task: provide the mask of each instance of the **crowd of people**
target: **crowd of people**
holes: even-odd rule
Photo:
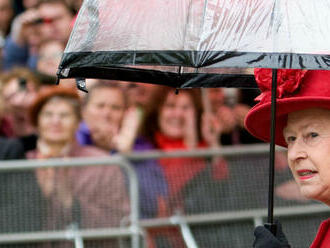
[[[61,80],[60,85],[55,85],[57,67],[63,53],[81,3],[79,0],[0,0],[0,143],[0,159],[37,159],[100,156],[157,150],[165,151],[210,148],[220,149],[224,145],[248,144],[262,142],[249,135],[244,128],[244,119],[251,106],[251,102],[259,91],[235,90],[236,102],[228,104],[228,95],[225,89],[207,89],[207,95],[211,108],[207,108],[203,102],[200,89],[180,90],[178,94],[172,88],[149,84],[87,79],[88,94],[78,91],[74,79]],[[130,213],[128,200],[127,179],[122,170],[113,166],[90,166],[83,168],[41,168],[25,174],[32,191],[40,195],[39,207],[46,210],[45,214],[47,221],[35,225],[35,230],[41,229],[42,225],[49,229],[63,228],[69,223],[78,222],[81,227],[91,228],[95,227],[118,226],[123,218]],[[212,180],[218,182],[223,181],[230,177],[230,167],[225,158],[218,156],[208,160],[200,158],[171,158],[151,159],[132,163],[139,179],[140,214],[141,218],[169,216],[179,210],[184,211],[183,193],[186,185],[207,169],[212,171]],[[277,190],[284,197],[303,200],[294,183],[290,182]],[[287,169],[287,164],[282,153],[277,153],[277,164],[279,169]],[[6,178],[18,176],[14,173],[5,173]],[[42,210],[35,212],[40,218]],[[4,187],[10,193],[11,187]],[[0,230],[10,229],[1,226]],[[1,180],[0,184],[10,180]]]

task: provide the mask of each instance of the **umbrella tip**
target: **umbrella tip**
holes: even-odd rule
[[[85,78],[76,78],[75,81],[76,79],[76,84],[78,89],[84,92],[88,93],[87,87],[86,86],[86,82]]]

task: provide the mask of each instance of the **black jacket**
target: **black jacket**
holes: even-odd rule
[[[1,137],[0,138],[0,160],[20,159],[24,159],[25,158],[24,149],[22,142],[18,139],[12,139]]]

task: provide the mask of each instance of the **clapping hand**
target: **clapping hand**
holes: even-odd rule
[[[143,115],[143,110],[139,107],[130,107],[126,112],[124,117],[122,123],[121,127],[117,135],[115,135],[112,141],[113,145],[116,149],[117,150],[121,152],[128,152],[132,150],[133,146],[139,130],[142,121]]]
[[[222,132],[223,128],[223,126],[221,122],[215,115],[210,112],[204,112],[202,118],[201,132],[204,140],[210,147],[218,147],[219,145],[219,138]]]
[[[198,143],[197,121],[195,110],[191,109],[187,109],[184,114],[184,129],[183,127],[184,135],[184,142],[187,147],[188,148],[192,149],[197,147]]]

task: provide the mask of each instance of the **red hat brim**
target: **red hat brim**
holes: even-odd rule
[[[312,108],[319,108],[330,109],[330,97],[309,97],[305,96],[303,97],[294,97],[279,99],[277,99],[276,106],[276,119],[275,144],[280,146],[287,147],[286,143],[283,136],[283,130],[287,123],[287,117],[289,113],[301,110]],[[248,131],[253,135],[258,138],[266,142],[270,142],[271,122],[271,102],[263,103],[264,104],[259,103],[252,108],[247,115],[245,119],[245,126]]]

